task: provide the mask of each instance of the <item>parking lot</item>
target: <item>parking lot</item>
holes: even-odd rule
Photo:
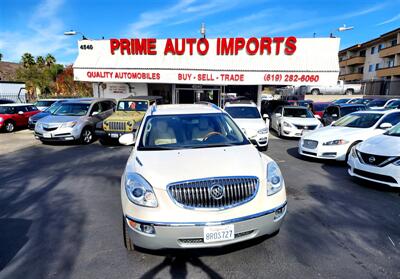
[[[123,244],[121,227],[120,178],[130,151],[130,147],[115,146],[105,147],[96,142],[88,146],[72,145],[40,145],[28,131],[22,131],[12,134],[1,134],[2,145],[5,138],[13,144],[1,151],[0,160],[1,177],[0,204],[0,278],[121,278],[208,278],[262,278],[400,278],[400,198],[398,190],[351,179],[347,174],[344,165],[310,160],[304,161],[297,155],[297,141],[276,138],[272,136],[267,154],[277,161],[283,172],[286,181],[289,211],[285,221],[278,235],[232,246],[227,249],[149,252],[143,251],[127,252]],[[29,144],[19,145],[21,134]]]

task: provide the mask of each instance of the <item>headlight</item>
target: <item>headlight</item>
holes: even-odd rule
[[[35,126],[35,128],[43,129],[41,128],[43,128],[43,124],[41,122],[37,122]]]
[[[400,166],[400,159],[394,162],[392,163],[395,164],[393,165]]]
[[[357,158],[357,155],[356,146],[353,146],[351,150],[351,153],[350,153],[353,158]]]
[[[132,126],[134,124],[130,121],[128,121],[127,124],[128,126]]]
[[[108,121],[104,121],[103,124],[107,126],[109,124]]]
[[[143,177],[138,174],[134,173],[129,173],[124,176],[125,189],[129,200],[133,203],[141,206],[152,207],[157,207],[158,203],[152,187]]]
[[[323,143],[323,145],[343,145],[348,143],[350,142],[343,139],[339,139],[339,140],[328,141],[328,142]]]
[[[259,130],[256,132],[259,134],[266,134],[270,131],[269,130],[268,128],[264,128]]]
[[[293,126],[289,123],[284,121],[283,124],[284,127],[291,127]]]
[[[30,117],[29,116],[28,122],[32,122],[32,118]],[[1,121],[1,120],[0,119],[0,121]]]
[[[1,116],[0,118],[0,122],[3,122],[4,120]]]
[[[71,122],[66,122],[62,124],[61,128],[70,128],[74,127],[77,123],[76,121],[69,121]]]
[[[276,164],[277,163],[273,161],[267,164],[267,195],[269,196],[274,194],[280,191],[282,188],[284,181],[280,170],[278,165]]]

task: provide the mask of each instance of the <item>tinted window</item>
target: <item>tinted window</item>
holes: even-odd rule
[[[147,111],[148,107],[148,102],[146,101],[131,101],[125,100],[127,101],[119,101],[118,103],[117,110],[120,111]]]
[[[353,112],[364,110],[365,110],[367,109],[363,106],[353,106],[349,107],[342,107],[340,111],[341,116],[344,116]]]
[[[286,117],[305,118],[311,118],[315,117],[313,115],[308,109],[304,108],[284,108],[283,112],[283,116]]]
[[[0,106],[0,114],[13,114],[15,113],[15,109],[14,107]]]
[[[105,101],[101,103],[102,111],[106,111],[111,109],[114,107],[112,107],[110,102],[109,101]]]
[[[400,107],[400,100],[396,101],[395,101],[389,104],[386,108],[391,109],[395,109]]]
[[[400,137],[400,124],[397,125],[385,133],[385,135],[392,136],[396,136]]]
[[[28,111],[37,111],[38,109],[34,106],[28,106],[27,109],[28,107]]]
[[[335,126],[346,127],[363,128],[368,128],[373,126],[382,116],[382,114],[372,113],[354,113],[345,116],[341,118],[331,126]]]
[[[389,123],[393,125],[394,126],[400,122],[400,113],[393,113],[391,114],[386,116],[382,119],[381,123]]]
[[[386,102],[386,100],[380,99],[376,100],[374,100],[370,102],[369,102],[367,106],[369,107],[380,106],[384,106]]]
[[[346,103],[351,99],[338,99],[340,100],[336,100],[332,103],[338,104],[342,104]]]
[[[257,108],[255,107],[226,107],[225,110],[227,112],[234,118],[261,118],[260,114]]]
[[[35,105],[41,107],[48,107],[52,105],[55,101],[51,100],[52,101],[46,101],[40,100],[36,102]]]
[[[338,115],[339,112],[338,108],[334,106],[330,107],[329,106],[326,110],[326,114],[330,116],[334,114]]]

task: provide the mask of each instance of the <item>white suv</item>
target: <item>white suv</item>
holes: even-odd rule
[[[119,140],[123,145],[135,144],[121,179],[121,197],[123,213],[123,239],[127,250],[134,250],[134,245],[148,249],[217,247],[251,239],[264,235],[272,235],[278,232],[286,212],[286,197],[285,184],[278,165],[269,157],[259,152],[248,140],[228,114],[214,105],[162,105],[149,108],[136,135],[130,134],[123,135]]]
[[[266,151],[268,148],[269,120],[266,116],[266,121],[263,120],[257,107],[256,104],[250,101],[244,101],[239,101],[225,103],[225,110],[235,121],[252,143],[258,147],[260,151]]]

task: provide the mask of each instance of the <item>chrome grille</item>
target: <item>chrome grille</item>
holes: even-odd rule
[[[303,147],[310,149],[315,149],[318,145],[318,141],[310,140],[304,140],[303,143]]]
[[[257,177],[221,177],[219,178],[210,178],[191,181],[186,181],[169,184],[167,188],[169,194],[174,202],[184,207],[206,209],[217,209],[234,207],[249,201],[254,198],[258,190],[259,182]],[[216,186],[222,190],[222,196],[217,198],[212,193],[212,191]]]
[[[126,129],[126,122],[122,121],[111,121],[113,122],[108,122],[109,130],[118,131],[125,131]]]
[[[318,126],[316,125],[298,125],[294,124],[294,125],[297,129],[306,130],[313,130]]]

